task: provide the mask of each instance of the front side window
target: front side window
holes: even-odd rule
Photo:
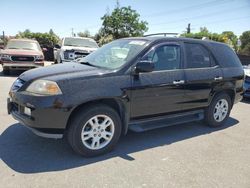
[[[187,64],[187,68],[204,68],[214,66],[214,61],[210,55],[209,51],[203,46],[200,44],[185,43],[186,56]]]
[[[177,45],[163,45],[165,46],[161,46],[151,51],[142,59],[148,61],[152,61],[155,65],[155,71],[179,69],[181,64],[180,51],[180,47]]]

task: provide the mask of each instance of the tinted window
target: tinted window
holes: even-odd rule
[[[179,69],[180,67],[180,47],[175,45],[166,45],[156,48],[156,49],[149,52],[143,59],[144,60],[152,61],[155,65],[155,70],[166,70]]]
[[[238,57],[234,51],[228,46],[224,44],[218,43],[212,43],[211,46],[213,50],[215,57],[218,60],[219,64],[223,67],[240,67],[242,66],[240,61]]]
[[[214,66],[214,60],[210,57],[210,53],[209,52],[205,47],[200,44],[197,44],[185,43],[186,56],[187,64],[187,68],[203,68],[207,67]]]

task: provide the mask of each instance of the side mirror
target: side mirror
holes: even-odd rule
[[[57,49],[60,49],[62,47],[58,44],[57,43],[54,47]]]
[[[136,65],[135,69],[135,73],[146,72],[152,72],[154,69],[154,63],[151,61],[139,61]]]

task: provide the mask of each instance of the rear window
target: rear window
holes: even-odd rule
[[[217,43],[212,43],[211,46],[214,53],[215,57],[220,65],[223,67],[240,67],[242,66],[240,61],[238,57],[234,51],[228,46],[223,44]]]

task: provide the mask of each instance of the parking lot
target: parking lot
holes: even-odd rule
[[[127,136],[122,137],[118,145],[114,151],[106,155],[94,158],[83,158],[75,154],[67,144],[65,140],[56,140],[40,138],[18,123],[11,116],[7,115],[6,106],[6,99],[8,95],[8,91],[12,83],[17,77],[20,72],[16,72],[9,76],[3,76],[0,69],[0,159],[0,187],[118,187],[233,187],[250,188],[250,182],[250,100],[245,100],[235,105],[231,113],[231,117],[224,127],[217,129],[212,129],[205,126],[202,122],[185,124],[141,133],[137,133],[129,132]]]

